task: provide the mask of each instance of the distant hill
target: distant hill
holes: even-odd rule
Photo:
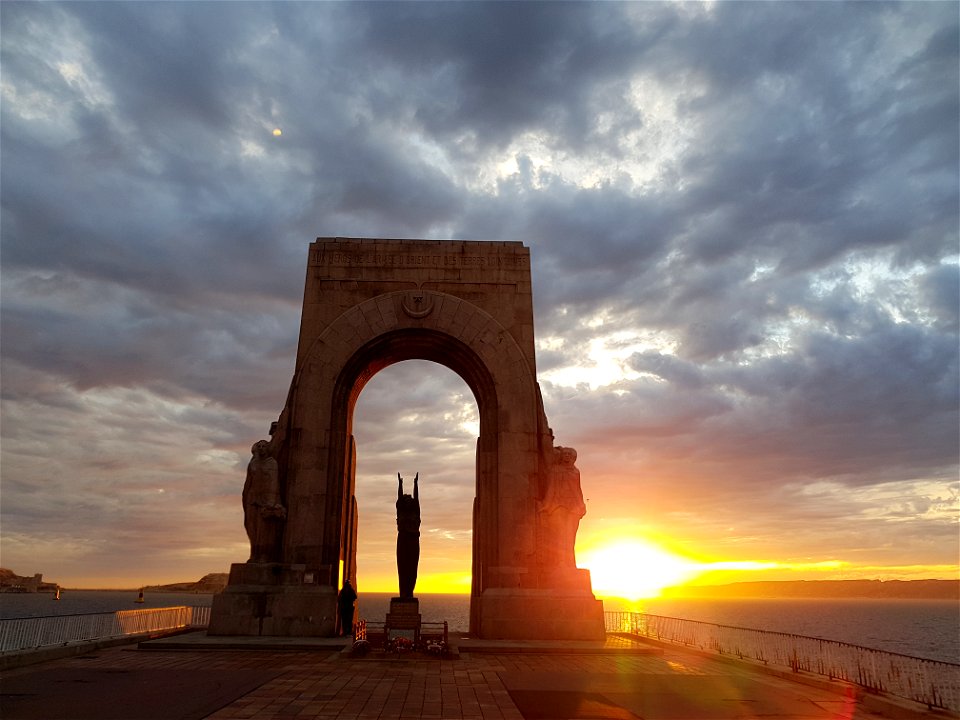
[[[226,586],[229,577],[227,573],[212,573],[204,576],[198,581],[145,586],[143,591],[156,592],[208,593],[218,593],[223,591]]]
[[[55,592],[57,587],[57,583],[45,582],[42,579],[42,574],[36,574],[32,576],[20,576],[10,569],[4,568],[0,568],[0,592]]]
[[[723,585],[703,586],[678,586],[665,589],[662,596],[673,598],[808,598],[836,599],[841,598],[914,599],[947,599],[960,600],[960,580],[896,580],[772,581],[741,582]]]

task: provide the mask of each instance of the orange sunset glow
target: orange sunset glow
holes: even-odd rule
[[[918,580],[932,578],[948,578],[956,574],[956,568],[948,564],[880,565],[861,564],[835,559],[814,560],[724,559],[678,550],[675,543],[663,535],[632,533],[625,530],[618,534],[601,533],[595,536],[584,533],[578,543],[577,566],[590,571],[593,590],[597,597],[634,601],[661,597],[668,588],[671,595],[683,595],[685,588],[757,581],[877,579],[886,580]],[[471,580],[468,544],[461,556],[424,557],[417,583],[417,593],[470,594]],[[396,572],[393,558],[388,555],[375,555],[361,550],[359,561],[360,588],[365,592],[395,592]]]
[[[657,597],[664,588],[681,584],[695,576],[697,572],[696,564],[650,542],[641,540],[629,539],[602,545],[583,553],[579,563],[581,567],[589,569],[595,593],[601,596],[609,596],[633,599]]]

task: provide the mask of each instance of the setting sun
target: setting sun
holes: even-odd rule
[[[640,540],[630,540],[611,543],[583,553],[578,564],[590,570],[593,587],[597,595],[633,599],[657,597],[664,588],[684,583],[699,573],[700,566],[696,563],[674,554],[649,542]]]

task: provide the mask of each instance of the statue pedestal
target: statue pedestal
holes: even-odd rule
[[[240,563],[232,565],[227,588],[220,594],[214,596],[208,635],[237,636],[277,636],[330,637],[336,635],[337,591],[333,586],[318,584],[317,572],[306,572],[304,567],[277,563]]]
[[[414,643],[418,640],[421,627],[421,615],[419,611],[419,602],[417,598],[405,598],[393,597],[390,603],[390,610],[385,619],[385,629],[388,639],[399,636],[406,637]]]
[[[489,588],[473,601],[479,604],[479,636],[486,639],[561,640],[603,640],[606,636],[602,602],[592,595],[589,571],[580,568],[573,571],[551,571],[540,576],[539,588]]]
[[[604,640],[605,632],[602,602],[591,595],[571,594],[555,590],[529,590],[492,588],[484,591],[480,597],[480,637],[487,639],[550,640]]]

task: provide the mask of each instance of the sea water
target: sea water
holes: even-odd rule
[[[960,664],[960,602],[947,600],[825,599],[658,599],[633,602],[614,598],[603,599],[605,611],[632,611],[718,624],[816,637],[918,657]],[[469,597],[464,595],[438,595],[419,595],[421,615],[424,621],[447,621],[451,632],[466,631],[469,626]],[[358,611],[359,618],[382,622],[389,607],[390,594],[361,593]]]
[[[626,610],[724,625],[794,634],[831,640],[902,654],[960,664],[960,603],[954,600],[878,599],[850,598],[846,599],[656,599],[631,602],[615,599],[604,600],[605,611]]]
[[[928,659],[960,663],[960,603],[949,600],[824,599],[658,599],[633,602],[616,599],[604,599],[604,609],[610,611],[633,611],[727,625],[823,638]],[[145,592],[143,604],[136,604],[137,591],[74,591],[62,591],[61,600],[54,600],[52,594],[0,594],[0,618],[91,613],[184,605],[208,606],[213,602],[210,594]],[[422,620],[430,622],[446,621],[451,632],[466,632],[469,626],[469,595],[421,594],[419,598]],[[389,609],[390,593],[360,593],[357,618],[382,622]]]
[[[134,590],[119,591],[79,590],[63,590],[58,601],[52,593],[0,593],[0,618],[32,617],[109,612],[178,606],[211,606],[213,595],[201,593],[178,593],[144,592],[144,603],[137,603],[138,592]]]
[[[421,618],[425,622],[447,622],[449,631],[466,633],[469,628],[469,596],[461,594],[422,594],[418,596]],[[383,622],[389,609],[390,600],[393,595],[380,593],[360,593],[358,604],[358,617],[367,621]]]

